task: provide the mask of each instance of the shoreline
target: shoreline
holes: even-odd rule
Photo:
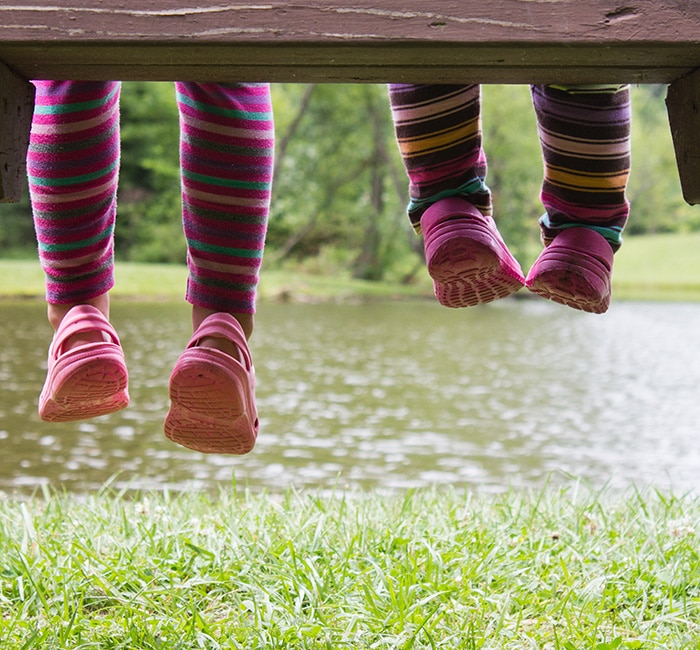
[[[305,272],[262,268],[258,295],[258,303],[347,303],[351,302],[364,303],[380,300],[405,301],[434,301],[431,281],[427,273],[418,273],[414,284],[406,285],[386,281],[378,282],[352,279],[347,272],[309,274]],[[670,302],[700,303],[700,276],[694,281],[695,274],[676,272],[675,267],[664,273],[641,272],[635,264],[630,269],[623,264],[618,264],[613,275],[613,301]],[[132,302],[162,302],[183,300],[187,271],[184,265],[149,264],[117,261],[115,269],[116,284],[110,293],[115,299]],[[0,302],[27,302],[44,300],[43,274],[36,260],[0,260]],[[515,300],[537,299],[524,289],[510,297]]]

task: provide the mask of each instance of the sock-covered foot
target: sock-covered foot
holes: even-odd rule
[[[435,295],[442,305],[453,308],[467,307],[500,299],[518,291],[524,285],[524,278],[520,266],[505,245],[493,219],[484,215],[476,208],[464,199],[453,197],[435,203],[422,214],[421,223],[428,271],[434,282]]]
[[[531,269],[526,279],[526,285],[529,290],[550,300],[577,309],[593,313],[603,313],[608,309],[611,297],[611,278],[613,262],[613,251],[608,241],[596,231],[583,227],[563,229],[542,252]]]

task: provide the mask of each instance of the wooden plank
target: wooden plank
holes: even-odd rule
[[[459,47],[433,47],[431,53],[393,46],[335,47],[325,55],[320,47],[300,45],[282,52],[277,48],[262,46],[240,47],[203,46],[187,49],[179,49],[165,46],[144,50],[142,46],[112,45],[99,48],[75,44],[61,51],[59,57],[40,49],[32,50],[28,47],[7,57],[0,43],[0,57],[28,79],[80,79],[85,80],[118,79],[129,81],[159,81],[188,80],[212,82],[381,83],[385,82],[514,84],[535,83],[668,83],[700,66],[700,50],[695,60],[669,62],[671,57],[657,50],[660,64],[653,64],[654,58],[647,56],[642,62],[636,51],[617,51],[616,55],[596,58],[589,52],[531,46],[524,52],[512,49],[482,48],[476,56],[473,51],[464,58]],[[156,62],[152,61],[155,50],[160,54]],[[248,64],[254,58],[255,65]]]
[[[0,64],[0,133],[0,202],[14,202],[20,199],[26,176],[26,155],[29,139],[34,99],[34,86],[13,74],[9,69]]]
[[[676,81],[669,86],[666,101],[679,174],[684,198],[691,205],[700,204],[700,69]]]
[[[55,0],[44,6],[34,0],[15,0],[0,6],[0,60],[26,78],[51,78],[232,81],[361,82],[411,81],[420,82],[542,83],[631,82],[647,83],[670,82],[700,66],[700,3],[663,0],[585,0],[435,0],[421,4],[395,0],[306,0],[303,4],[277,0],[264,3],[248,2],[151,0],[147,3],[107,0]]]

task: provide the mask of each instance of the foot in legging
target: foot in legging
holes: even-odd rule
[[[171,407],[166,422],[166,435],[183,445],[202,452],[244,453],[252,448],[259,430],[254,395],[254,370],[246,341],[252,332],[256,290],[269,208],[273,142],[272,120],[268,85],[247,84],[226,86],[178,84],[178,105],[181,117],[181,148],[184,221],[190,272],[186,299],[192,303],[194,335],[171,377]],[[47,379],[38,404],[41,418],[49,421],[81,420],[113,412],[128,405],[128,374],[119,338],[109,321],[109,292],[113,286],[113,239],[119,159],[119,82],[36,82],[37,96],[28,160],[30,191],[41,262],[46,274],[49,320],[55,331],[49,354]],[[207,389],[211,408],[205,411],[190,395],[202,396]],[[226,392],[226,418],[216,409],[222,390]]]
[[[506,246],[492,217],[491,194],[485,182],[487,165],[482,143],[479,86],[421,85],[391,84],[389,92],[397,141],[410,182],[408,215],[414,228],[423,238],[427,269],[433,281],[435,295],[442,305],[455,308],[473,306],[507,296],[519,290],[525,284],[521,268]]]
[[[556,302],[588,312],[604,313],[610,305],[613,255],[621,246],[623,229],[629,216],[629,204],[625,195],[630,165],[630,111],[629,86],[577,86],[569,88],[546,86],[533,86],[532,91],[544,161],[545,171],[541,197],[547,213],[540,220],[544,249],[528,274],[526,284],[531,291]]]

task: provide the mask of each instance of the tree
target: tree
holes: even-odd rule
[[[394,178],[400,161],[394,139],[386,92],[384,86],[362,85],[319,85],[312,89],[291,85],[281,85],[273,88],[279,142],[285,143],[282,151],[278,151],[277,173],[273,187],[272,213],[268,238],[269,254],[275,262],[322,257],[330,266],[352,270],[354,276],[377,279],[382,277],[402,255],[411,254],[405,238],[394,236],[404,223],[405,184],[399,188],[387,180]]]
[[[121,103],[121,133],[122,147],[117,225],[115,231],[115,253],[122,259],[150,262],[184,262],[186,255],[185,240],[182,232],[179,164],[179,135],[178,116],[173,83],[130,82],[123,84]]]
[[[538,219],[544,211],[539,196],[543,171],[542,158],[537,131],[536,121],[528,86],[483,86],[483,122],[484,144],[489,164],[487,183],[492,190],[494,217],[498,223],[499,229],[512,252],[525,268],[530,266],[540,249]]]
[[[632,234],[689,231],[700,230],[700,215],[697,210],[685,203],[682,194],[664,100],[666,89],[665,85],[646,85],[633,88],[632,97],[633,114],[632,127],[632,166],[628,191],[631,208],[630,218],[625,233]]]

